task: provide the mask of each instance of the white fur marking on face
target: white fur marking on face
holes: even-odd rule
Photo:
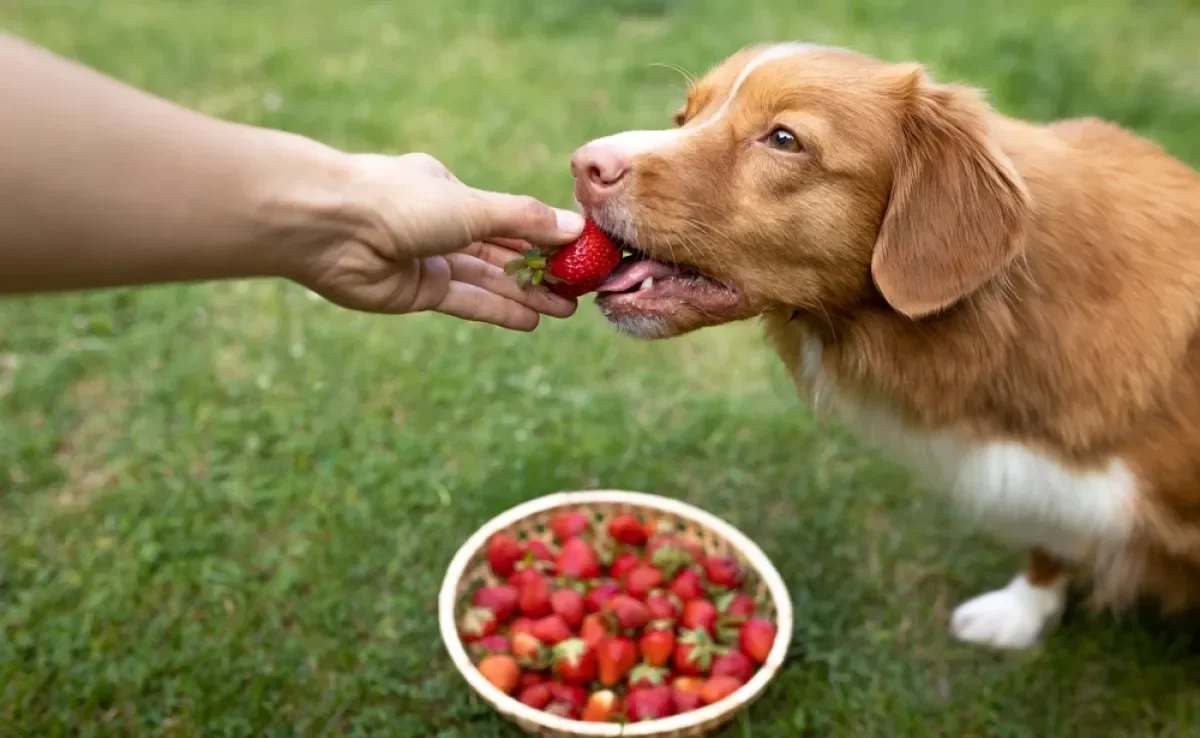
[[[1036,449],[1014,441],[975,442],[948,430],[932,431],[907,425],[896,409],[881,401],[849,396],[838,387],[835,378],[819,364],[819,349],[806,344],[801,355],[801,370],[797,385],[808,392],[814,411],[837,418],[864,441],[879,448],[882,453],[920,473],[927,484],[951,495],[975,522],[1006,543],[1019,547],[1039,547],[1067,561],[1080,559],[1092,544],[1119,545],[1129,537],[1134,522],[1133,507],[1139,484],[1126,463],[1116,456],[1100,469],[1086,471],[1074,470]]]
[[[640,154],[669,148],[679,143],[698,131],[711,125],[724,117],[732,107],[734,101],[741,87],[752,72],[767,62],[788,57],[814,47],[812,44],[798,43],[788,43],[773,46],[763,50],[744,67],[732,86],[729,94],[713,116],[701,125],[685,129],[645,130],[636,130],[619,133],[592,141],[588,146],[603,146],[611,148],[629,159]]]
[[[640,315],[628,315],[617,317],[613,316],[601,307],[601,311],[614,327],[619,331],[634,338],[646,340],[652,340],[667,337],[671,335],[668,324],[663,320],[657,317]]]
[[[951,619],[951,632],[958,640],[999,649],[1023,649],[1032,646],[1062,612],[1066,595],[1066,577],[1061,577],[1048,586],[1035,586],[1023,575],[1018,575],[1007,587],[971,599],[956,608]]]

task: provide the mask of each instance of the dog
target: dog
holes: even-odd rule
[[[1034,124],[1000,114],[973,87],[935,82],[921,65],[888,63],[854,51],[801,43],[742,48],[692,85],[671,129],[620,133],[584,144],[571,158],[576,198],[586,214],[630,253],[598,293],[597,307],[616,329],[641,339],[661,339],[732,321],[761,317],[771,344],[807,400],[950,496],[994,537],[1027,553],[1025,568],[1004,587],[966,601],[954,610],[949,627],[956,639],[995,648],[1031,647],[1056,623],[1073,582],[1089,583],[1094,606],[1117,609],[1149,597],[1167,611],[1186,611],[1200,603],[1200,175],[1148,140],[1097,118]]]

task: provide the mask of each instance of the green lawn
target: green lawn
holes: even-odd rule
[[[430,316],[401,319],[341,312],[284,283],[241,283],[0,302],[0,735],[512,737],[518,734],[469,693],[443,653],[433,613],[440,578],[458,544],[489,517],[522,500],[563,488],[618,487],[678,496],[721,515],[751,534],[776,562],[794,593],[800,653],[747,715],[721,736],[1200,736],[1200,659],[1196,632],[1166,627],[1147,617],[1091,617],[1076,607],[1046,647],[1002,657],[954,644],[944,626],[958,600],[1007,581],[1019,559],[949,518],[940,502],[803,409],[754,325],[734,326],[667,343],[639,344],[610,333],[586,301],[577,317],[525,336]],[[439,0],[422,10],[407,0],[5,0],[0,25],[137,84],[212,114],[299,131],[346,148],[433,152],[469,183],[569,203],[568,155],[581,141],[619,129],[663,125],[682,96],[683,78],[664,64],[699,72],[745,43],[801,38],[929,64],[936,75],[983,85],[1002,109],[1035,118],[1094,113],[1132,126],[1200,165],[1200,7],[1195,0],[1000,1],[809,0]]]

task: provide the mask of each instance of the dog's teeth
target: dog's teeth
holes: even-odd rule
[[[653,277],[647,277],[641,284],[639,290],[650,290],[653,286]]]

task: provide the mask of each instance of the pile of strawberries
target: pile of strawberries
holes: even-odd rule
[[[743,589],[747,571],[734,557],[705,555],[699,543],[627,512],[608,520],[605,539],[582,510],[556,513],[549,524],[558,548],[539,540],[522,541],[502,532],[487,542],[487,562],[500,584],[482,586],[471,595],[471,606],[461,617],[458,631],[475,657],[478,669],[494,686],[530,706],[567,718],[595,722],[639,722],[687,712],[722,700],[747,682],[768,657],[777,632],[772,620],[759,616],[756,600]]]

